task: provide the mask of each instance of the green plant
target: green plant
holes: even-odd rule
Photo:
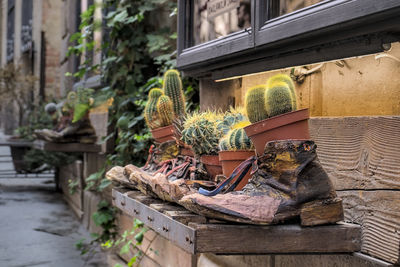
[[[192,146],[194,153],[200,156],[203,155],[216,155],[219,150],[218,144],[220,139],[223,135],[223,131],[218,128],[218,124],[223,120],[223,115],[213,112],[208,111],[203,113],[195,113],[187,118],[184,124],[184,128],[182,132],[182,141],[187,144]]]
[[[159,120],[157,108],[157,102],[160,97],[164,94],[162,90],[159,88],[154,88],[149,91],[148,98],[148,100],[144,110],[144,116],[146,123],[150,129],[154,129],[158,127],[160,127],[159,124]]]
[[[286,113],[294,110],[293,103],[293,98],[289,88],[285,82],[276,82],[270,84],[271,88],[270,86],[266,91],[265,100],[265,108],[268,114],[268,117],[271,117]]]
[[[100,245],[107,249],[115,248],[119,248],[119,254],[128,254],[131,250],[136,248],[141,245],[144,238],[144,235],[148,230],[140,220],[134,218],[133,227],[129,230],[125,230],[123,234],[119,238],[115,240],[108,240]],[[139,262],[143,254],[140,250],[130,259],[127,265],[130,267],[139,260]],[[149,245],[145,253],[149,250],[152,250]]]
[[[94,102],[93,96],[94,92],[94,90],[89,88],[78,88],[77,91],[74,106],[74,111],[73,118],[72,122],[74,123],[80,120],[88,113]],[[68,96],[71,97],[71,95]]]
[[[268,114],[265,108],[265,95],[267,87],[264,85],[258,85],[251,88],[246,92],[245,101],[245,105],[247,113],[247,115],[251,123],[254,123],[265,119],[268,118]]]
[[[169,97],[172,101],[173,105],[173,110],[176,117],[181,117],[185,116],[185,101],[184,94],[182,88],[182,83],[179,72],[177,70],[171,69],[164,74],[163,87],[165,95]]]
[[[232,151],[241,150],[250,150],[254,149],[254,147],[250,139],[247,135],[242,127],[238,128],[235,128],[230,131],[229,132],[220,142],[219,145],[221,150],[234,150]],[[246,126],[250,124],[249,122],[245,124]]]
[[[242,107],[236,108],[229,107],[231,108],[226,112],[224,114],[222,121],[218,123],[217,128],[222,131],[225,136],[232,128],[235,124],[240,123],[238,122],[248,121],[248,119],[243,108]]]
[[[159,98],[157,104],[157,111],[159,116],[160,122],[160,127],[162,127],[167,126],[172,124],[174,118],[173,105],[172,101],[171,100],[168,96],[164,95],[160,97]]]
[[[268,79],[267,83],[267,87],[269,88],[273,87],[273,84],[277,82],[284,82],[289,88],[292,95],[292,100],[293,110],[296,110],[297,108],[297,104],[295,88],[293,81],[289,75],[283,74],[277,74]]]

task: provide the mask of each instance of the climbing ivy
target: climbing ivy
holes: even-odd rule
[[[93,17],[97,6],[92,6],[82,13],[80,31],[71,37],[71,41],[76,44],[69,49],[69,54],[80,55],[94,50],[96,46],[92,39],[93,33],[101,24],[104,35],[101,48],[103,53],[101,65],[93,65],[87,60],[82,64],[76,73],[70,73],[66,75],[81,78],[85,77],[90,73],[101,73],[102,83],[108,85],[97,92],[96,98],[108,99],[113,98],[113,103],[109,110],[109,125],[115,126],[115,131],[103,140],[115,139],[115,151],[107,156],[106,166],[118,165],[123,166],[129,163],[137,165],[142,165],[147,157],[147,151],[150,146],[150,139],[151,135],[144,122],[143,112],[147,99],[148,91],[152,88],[162,86],[162,76],[167,69],[175,68],[176,60],[176,20],[177,6],[176,1],[160,0],[137,0],[133,1],[111,0],[105,0],[103,4],[104,22],[96,22]],[[132,231],[128,232],[118,239],[111,233],[115,233],[115,229],[108,228],[115,225],[115,217],[110,206],[101,206],[94,215],[97,222],[106,213],[108,226],[100,224],[103,228],[103,233],[96,237],[94,242],[102,242],[104,247],[111,247],[116,244],[125,243],[121,252],[125,252],[128,247],[134,245],[129,237],[139,228],[143,229],[133,238],[138,242],[145,230],[140,222],[136,222]],[[183,80],[188,110],[198,110],[198,82],[192,79],[187,78]],[[87,177],[87,189],[101,191],[111,183],[103,177],[107,167]],[[137,259],[141,255],[136,255],[130,264]],[[84,247],[80,241],[79,247]]]

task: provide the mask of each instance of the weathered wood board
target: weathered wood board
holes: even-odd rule
[[[206,252],[228,254],[258,254],[281,253],[346,253],[359,251],[361,235],[360,227],[353,224],[342,224],[308,227],[303,227],[296,225],[254,226],[255,225],[220,224],[190,222],[186,225],[166,215],[169,204],[164,206],[160,205],[160,201],[155,199],[156,205],[152,202],[150,197],[145,197],[137,191],[127,192],[121,192],[117,189],[113,189],[113,204],[124,212],[139,219],[160,235],[171,241],[184,250],[192,254],[202,253]],[[150,206],[157,207],[158,211]],[[145,199],[145,203],[140,202]],[[172,209],[180,209],[173,207]]]
[[[317,145],[318,156],[324,168],[328,173],[334,184],[339,196],[343,199],[345,214],[345,221],[356,223],[362,225],[362,252],[392,263],[400,263],[400,137],[400,116],[366,116],[362,117],[323,117],[310,119],[310,132]]]
[[[34,148],[46,151],[63,152],[100,152],[101,150],[101,146],[97,144],[93,144],[71,143],[54,143],[48,142],[41,140],[37,140],[33,142],[33,146]]]
[[[59,171],[60,187],[63,193],[63,197],[79,219],[82,219],[83,213],[83,189],[82,166],[82,161],[74,161],[76,162],[63,166],[61,166]],[[73,194],[71,194],[70,185],[69,187],[70,182],[77,182],[77,183],[73,190]]]
[[[345,215],[345,221],[356,223],[362,225],[362,242],[361,251],[370,255],[384,260],[391,263],[400,263],[400,191],[394,191],[384,190],[370,191],[357,190],[353,191],[339,191],[338,194],[343,200]]]
[[[354,189],[400,189],[400,116],[377,116],[375,117],[335,117],[329,118],[323,117],[310,119],[309,123],[311,136],[318,146],[317,150],[320,161],[334,183],[337,190]]]

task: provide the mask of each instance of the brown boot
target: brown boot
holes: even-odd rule
[[[209,217],[256,224],[276,224],[291,219],[300,217],[302,225],[312,225],[334,223],[343,219],[343,210],[341,200],[337,198],[332,183],[320,164],[316,152],[316,144],[312,141],[302,141],[285,140],[266,143],[264,154],[258,158],[253,167],[254,174],[247,185],[240,191],[216,195],[211,197],[196,193],[183,197],[179,203],[188,209]]]

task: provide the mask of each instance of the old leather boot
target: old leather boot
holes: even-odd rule
[[[266,144],[264,152],[253,165],[253,175],[249,182],[241,191],[231,192],[210,197],[197,193],[185,196],[179,203],[194,212],[210,217],[239,222],[258,224],[274,224],[300,217],[302,225],[313,225],[333,223],[343,219],[343,210],[341,200],[337,198],[332,183],[320,164],[316,152],[316,144],[312,141],[303,141],[284,140],[280,141],[273,141]]]

